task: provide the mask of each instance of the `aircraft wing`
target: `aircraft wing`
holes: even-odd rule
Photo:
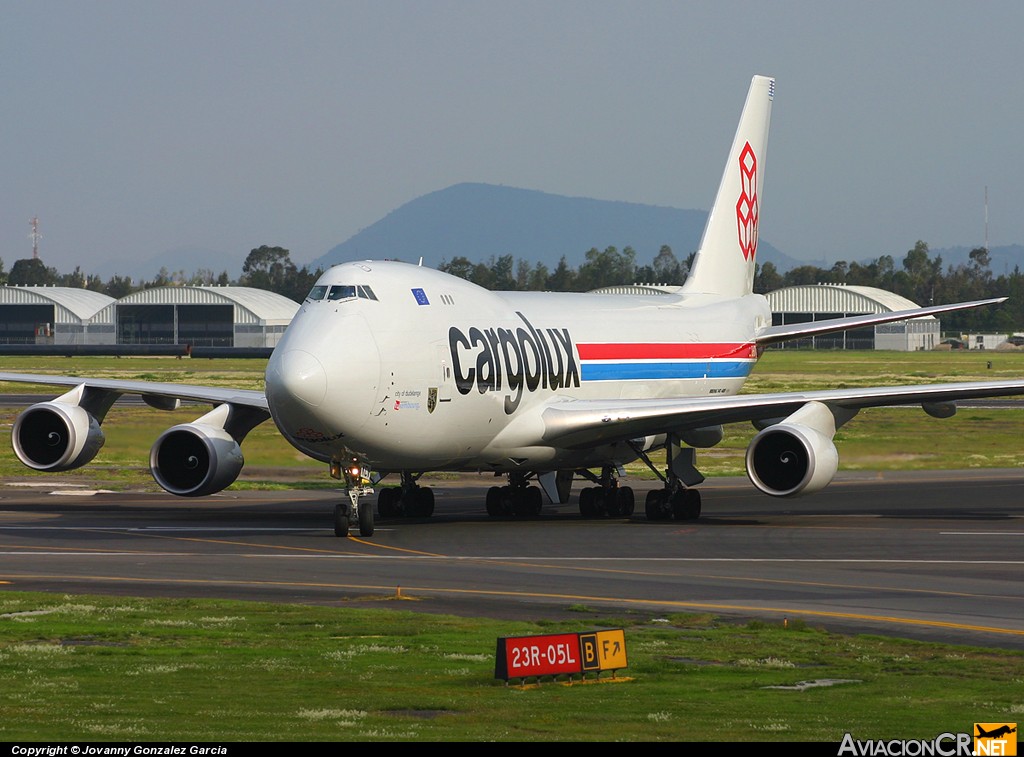
[[[132,394],[141,395],[157,407],[167,405],[157,400],[185,400],[218,404],[227,404],[265,411],[269,419],[269,410],[266,398],[262,391],[142,381],[88,378],[39,374],[28,374],[0,372],[0,381],[69,387],[85,386],[90,389],[103,391],[113,395]]]
[[[756,342],[760,346],[817,335],[918,318],[1005,302],[1007,297],[990,299],[875,314],[870,314],[831,319],[821,321],[773,326],[762,329],[756,336]]]
[[[676,433],[708,426],[744,421],[769,422],[783,419],[811,402],[817,402],[839,410],[852,411],[870,407],[919,404],[931,414],[942,417],[952,414],[956,400],[1024,395],[1024,379],[994,382],[971,382],[826,390],[817,391],[690,398],[605,400],[560,400],[548,405],[543,412],[544,441],[562,446],[584,447],[672,432]]]

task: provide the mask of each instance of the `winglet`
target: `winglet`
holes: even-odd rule
[[[709,293],[735,297],[751,293],[754,274],[767,143],[775,82],[773,78],[755,75],[752,80],[712,210],[709,215],[694,263],[683,289],[684,293]]]

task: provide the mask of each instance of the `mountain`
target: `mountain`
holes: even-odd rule
[[[650,264],[662,246],[667,244],[681,261],[698,246],[708,212],[630,203],[563,196],[537,191],[478,183],[462,183],[417,197],[361,231],[310,264],[311,270],[353,260],[389,258],[416,263],[422,256],[424,265],[432,267],[461,256],[475,263],[508,254],[533,264],[539,261],[553,268],[563,255],[572,268],[584,263],[588,249],[631,246],[637,252],[637,264]],[[758,254],[761,262],[772,261],[781,272],[799,264],[761,239]]]

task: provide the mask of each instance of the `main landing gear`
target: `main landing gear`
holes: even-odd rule
[[[542,492],[540,488],[528,485],[529,474],[520,472],[508,473],[509,485],[501,487],[495,486],[489,488],[486,497],[486,508],[488,515],[492,517],[505,516],[536,516],[540,514],[543,504]]]
[[[434,494],[433,489],[419,486],[416,482],[423,473],[415,474],[408,472],[401,472],[401,485],[381,488],[377,502],[378,515],[383,518],[400,517],[430,517],[434,511]]]
[[[648,520],[657,521],[673,519],[680,521],[695,521],[701,516],[701,496],[699,491],[690,487],[703,482],[704,478],[694,466],[695,450],[691,448],[682,449],[674,435],[670,435],[666,442],[666,471],[663,475],[642,450],[635,448],[633,449],[644,462],[664,483],[664,488],[649,491],[645,503],[645,513]]]
[[[578,472],[598,485],[584,488],[579,493],[579,508],[581,516],[585,518],[600,518],[631,517],[635,508],[635,496],[632,488],[628,486],[620,486],[615,476],[615,469],[606,465],[598,477],[586,469]]]

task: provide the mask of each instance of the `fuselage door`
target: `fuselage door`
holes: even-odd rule
[[[438,364],[437,379],[440,383],[437,386],[437,390],[438,402],[450,402],[452,397],[452,388],[454,384],[454,378],[450,352],[447,344],[442,343],[435,346]]]

